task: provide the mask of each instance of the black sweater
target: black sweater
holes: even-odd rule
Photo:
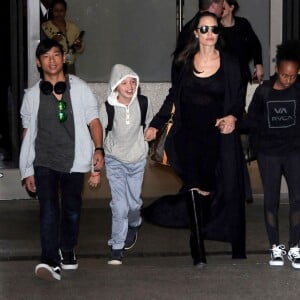
[[[221,33],[223,41],[224,41],[223,50],[228,52],[238,57],[240,62],[241,70],[243,81],[251,81],[252,78],[249,66],[249,61],[253,60],[254,65],[262,64],[262,48],[259,40],[257,36],[253,30],[251,25],[247,19],[240,17],[234,17],[235,25],[231,27],[222,27]]]
[[[295,83],[289,88],[282,90],[277,90],[273,89],[272,81],[266,81],[256,89],[248,109],[248,124],[251,128],[252,136],[252,145],[255,151],[269,155],[284,155],[296,151],[300,151],[300,80],[299,76]]]

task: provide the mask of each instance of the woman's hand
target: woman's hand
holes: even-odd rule
[[[146,141],[150,142],[151,141],[155,139],[156,139],[156,135],[158,130],[157,129],[153,127],[149,127],[145,132],[144,136],[145,140]]]
[[[235,128],[235,124],[237,119],[232,115],[229,115],[222,118],[218,119],[217,120],[215,126],[219,128],[220,132],[223,134],[229,134],[233,132]]]

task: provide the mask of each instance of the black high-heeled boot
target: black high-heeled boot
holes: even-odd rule
[[[195,190],[190,190],[187,195],[187,205],[189,214],[191,235],[190,238],[190,247],[194,265],[200,268],[203,268],[207,262],[206,257],[204,242],[203,229],[204,225],[203,204],[203,200],[208,200],[201,197],[206,198],[206,196],[202,196]]]

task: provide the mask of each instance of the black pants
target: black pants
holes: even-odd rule
[[[289,246],[293,246],[299,243],[300,235],[300,154],[294,153],[282,156],[272,156],[261,154],[258,155],[258,161],[259,169],[261,174],[264,192],[264,205],[265,223],[270,245],[280,244],[278,225],[278,214],[280,199],[281,178],[284,176],[286,180],[288,189],[290,206],[289,215],[290,230],[289,231]]]
[[[59,249],[66,251],[72,250],[76,246],[79,231],[79,227],[81,204],[81,195],[84,179],[84,173],[66,173],[60,172],[44,167],[35,167],[35,178],[37,190],[37,194],[40,206],[40,234],[42,251],[41,262],[51,265],[59,265],[60,260],[59,253]]]

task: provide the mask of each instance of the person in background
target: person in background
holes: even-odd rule
[[[204,243],[204,239],[220,240],[230,242],[232,246],[232,258],[245,258],[245,230],[244,175],[243,171],[245,163],[238,135],[235,129],[236,123],[241,117],[243,113],[242,83],[238,61],[232,56],[218,50],[217,45],[220,26],[216,15],[209,12],[197,13],[192,23],[188,41],[183,50],[174,57],[174,64],[182,72],[178,75],[178,80],[174,81],[168,95],[159,111],[155,116],[145,134],[147,140],[154,140],[157,133],[170,117],[173,105],[175,106],[174,122],[167,138],[165,147],[170,164],[182,181],[185,190],[178,194],[186,203],[188,214],[183,211],[175,214],[184,216],[188,215],[191,233],[190,242],[191,255],[195,266],[201,269],[206,265],[206,255]],[[151,220],[154,224],[156,217],[163,218],[162,211],[158,207]],[[169,209],[174,211],[174,202],[169,201]],[[145,206],[144,215],[150,217]],[[170,226],[177,221],[170,219]],[[161,197],[158,202],[164,205]],[[181,210],[186,206],[181,205]]]
[[[45,22],[51,19],[50,12],[50,8],[52,0],[41,0],[40,3],[40,40],[47,38],[47,37],[42,29],[41,25]]]
[[[264,216],[266,229],[270,246],[271,256],[269,262],[270,266],[284,266],[284,254],[288,256],[293,268],[300,269],[300,250],[299,246],[300,236],[300,124],[300,80],[299,76],[300,64],[300,42],[291,40],[283,43],[277,47],[275,75],[261,85],[257,87],[252,100],[249,106],[247,120],[250,129],[253,150],[257,152],[258,164],[262,180],[264,195]],[[280,201],[280,197],[281,179],[283,175],[287,182],[289,198],[289,229],[288,254],[279,234],[279,218],[278,214]]]
[[[263,79],[262,49],[260,42],[251,25],[246,18],[235,16],[235,14],[239,8],[239,3],[235,0],[224,0],[224,8],[221,19],[222,31],[222,37],[224,44],[223,50],[228,52],[238,57],[240,64],[243,82],[245,99],[246,100],[247,87],[248,83],[256,82],[260,83]],[[250,71],[249,63],[253,60],[254,66],[254,72]]]
[[[113,265],[121,265],[124,254],[124,250],[128,250],[133,247],[137,239],[137,234],[142,222],[140,212],[142,204],[141,193],[144,173],[148,152],[148,143],[144,137],[144,127],[147,126],[153,117],[151,104],[145,96],[138,95],[139,79],[138,75],[128,67],[121,64],[116,64],[112,69],[109,84],[109,93],[107,101],[100,106],[100,118],[105,128],[112,127],[107,132],[104,141],[106,172],[110,187],[112,196],[110,204],[112,212],[112,230],[111,237],[107,244],[111,247],[111,254],[108,264]],[[113,114],[109,113],[110,108],[115,112]]]
[[[19,165],[21,176],[27,190],[32,193],[36,193],[40,206],[40,216],[41,262],[35,267],[35,273],[37,277],[48,280],[61,280],[61,268],[65,270],[74,270],[78,268],[78,262],[75,255],[75,249],[78,237],[81,205],[82,200],[81,195],[84,182],[84,174],[91,170],[92,172],[89,182],[92,187],[98,186],[100,179],[99,171],[104,165],[104,152],[102,146],[102,127],[99,119],[98,104],[96,99],[89,87],[84,81],[73,75],[64,74],[63,67],[65,56],[62,46],[55,39],[44,39],[38,45],[36,51],[36,62],[41,75],[41,80],[25,92],[21,108],[21,113],[23,128],[23,139],[20,152]]]
[[[50,17],[49,12],[49,11],[51,4],[52,0],[40,0],[40,24],[42,24],[44,22],[48,21]]]
[[[71,74],[75,74],[76,72],[75,68],[76,54],[83,52],[84,48],[84,44],[82,38],[84,31],[81,31],[75,23],[69,20],[66,20],[67,4],[64,0],[53,0],[50,7],[51,19],[45,22],[41,26],[43,32],[47,38],[54,39],[58,41],[62,45],[64,50],[66,54],[66,61],[67,73]]]

